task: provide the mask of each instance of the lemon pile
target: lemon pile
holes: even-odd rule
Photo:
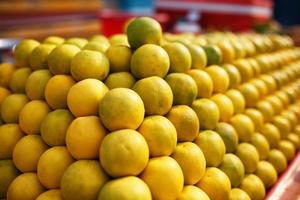
[[[198,35],[163,33],[159,23],[149,17],[140,17],[127,22],[126,33],[114,35],[108,38],[99,34],[88,39],[80,38],[65,39],[53,36],[47,38],[41,43],[31,39],[22,40],[14,50],[14,64],[2,63],[0,69],[0,197],[9,200],[149,200],[263,200],[267,190],[275,184],[279,175],[283,172],[300,147],[300,50],[293,46],[292,40],[286,36],[245,33],[216,32]]]

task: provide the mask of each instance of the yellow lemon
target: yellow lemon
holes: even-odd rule
[[[12,77],[12,76],[14,72],[14,66],[11,64],[7,63],[4,63],[0,64],[0,86],[3,87],[8,88],[10,84]]]
[[[254,173],[254,174],[258,176],[264,184],[265,188],[269,188],[275,184],[277,180],[277,172],[271,163],[270,163],[266,161],[260,161],[257,166],[257,168]]]
[[[279,97],[275,96],[276,95],[273,95],[269,96],[265,99],[270,102],[273,108],[275,114],[279,114],[283,109],[283,104],[280,100]]]
[[[241,77],[240,73],[236,67],[234,65],[230,64],[223,64],[222,67],[223,68],[225,69],[229,77],[229,88],[236,88],[240,85],[241,81]]]
[[[242,94],[242,93],[237,90],[233,89],[228,90],[225,94],[228,98],[230,98],[233,104],[234,108],[234,114],[242,113],[244,111],[245,107],[245,100]]]
[[[11,94],[11,91],[8,89],[4,87],[1,87],[0,85],[0,112],[1,110],[1,106],[2,102],[6,99],[5,98]]]
[[[238,136],[236,130],[231,125],[227,123],[221,122],[222,123],[218,123],[215,129],[215,130],[221,137],[225,145],[226,149],[226,153],[232,153],[236,148],[238,144]]]
[[[47,62],[48,56],[51,52],[56,46],[52,44],[42,44],[33,49],[29,57],[29,61],[31,69],[33,70],[44,69],[48,68],[48,64]]]
[[[234,113],[234,107],[232,102],[230,98],[229,99],[226,95],[220,93],[213,95],[211,98],[211,100],[215,102],[218,107],[220,114],[220,121],[224,122],[228,122],[233,115]]]
[[[213,66],[210,66],[205,70],[209,75],[211,78],[213,82],[213,91],[217,93],[218,92],[223,93],[227,90],[229,86],[229,82],[230,80],[229,76],[225,70],[219,66],[215,65],[211,65]]]
[[[241,81],[242,83],[246,82],[252,78],[254,74],[253,70],[249,62],[245,59],[240,59],[238,60],[237,60],[233,63],[239,71],[241,75]]]
[[[265,160],[267,157],[270,150],[270,146],[268,142],[268,141],[265,136],[259,133],[254,133],[254,135],[252,136],[250,141],[251,143],[257,150],[258,151],[260,160]]]
[[[43,42],[43,43],[48,44],[52,44],[56,45],[63,44],[65,40],[64,38],[57,36],[50,36],[46,38],[45,39]]]
[[[231,63],[235,58],[235,52],[234,48],[229,41],[225,40],[223,40],[219,42],[218,41],[217,45],[220,49],[222,53],[222,58],[224,63]]]
[[[30,55],[35,48],[40,44],[38,41],[30,39],[26,39],[22,41],[15,47],[14,52],[13,52],[16,65],[17,66],[21,68],[22,67],[30,67]]]
[[[278,129],[280,131],[281,139],[285,139],[287,136],[287,135],[291,130],[291,126],[289,120],[283,117],[283,116],[278,115],[276,116],[272,119],[272,122]]]
[[[296,150],[292,142],[288,140],[281,140],[279,143],[278,147],[278,151],[279,149],[285,156],[287,160],[288,161],[289,161],[294,157]]]
[[[117,73],[112,73],[106,78],[105,82],[104,82],[106,86],[110,89],[119,88],[132,88],[134,85],[136,81],[132,74],[128,72],[115,72]]]
[[[234,188],[230,191],[230,195],[229,200],[251,200],[248,194],[244,191],[238,188]]]
[[[272,119],[274,115],[274,111],[270,103],[269,102],[265,100],[263,100],[259,101],[256,105],[256,107],[262,114],[265,122],[270,122]]]
[[[245,101],[247,107],[254,107],[258,101],[259,99],[259,94],[258,90],[253,84],[249,83],[244,83],[239,87],[239,91],[241,92],[244,97]]]
[[[260,98],[264,98],[267,94],[268,93],[268,89],[265,83],[266,82],[261,81],[263,80],[257,79],[253,79],[249,82],[256,87],[259,93]]]
[[[124,34],[115,34],[111,36],[110,35],[109,42],[111,46],[114,46],[121,45],[128,46],[129,48],[128,37]]]
[[[202,47],[192,44],[187,44],[186,46],[190,52],[192,61],[191,66],[192,69],[203,69],[205,68],[207,63],[207,58],[204,49]]]
[[[11,90],[15,93],[25,93],[25,88],[27,80],[31,73],[31,69],[29,68],[22,68],[14,71],[11,77],[11,80],[9,86]]]
[[[246,115],[251,119],[254,124],[255,128],[256,133],[257,132],[261,131],[262,128],[264,124],[264,118],[261,112],[256,109],[248,108],[250,109],[246,109],[244,113]]]
[[[287,161],[285,156],[281,151],[276,149],[272,149],[269,153],[267,160],[269,162],[273,165],[277,172],[277,173],[281,173],[282,172],[286,169],[287,165]]]
[[[201,70],[195,69],[191,69],[193,70],[189,70],[188,73],[194,80],[196,82],[198,94],[197,95],[198,98],[208,98],[212,95],[213,89],[213,82],[211,78],[207,72]]]
[[[115,46],[110,46],[105,53],[109,61],[110,67],[110,71],[113,72],[128,72],[130,69],[130,62],[132,55],[132,53],[129,47],[122,45],[119,45]]]
[[[22,94],[13,94],[11,95],[10,95],[6,98],[4,100],[1,105],[1,118],[7,123],[17,123],[19,120],[19,116],[22,109],[28,102],[29,100],[26,95]]]
[[[246,142],[250,141],[251,138],[254,133],[255,127],[254,128],[254,124],[251,119],[247,115],[241,114],[237,114],[230,119],[230,123],[235,129],[238,134],[239,138],[239,141]]]
[[[106,44],[100,43],[102,42],[93,41],[89,41],[89,42],[85,44],[82,48],[82,50],[87,50],[96,51],[101,53],[105,53],[108,48],[108,45]]]
[[[11,183],[19,174],[19,172],[14,165],[12,161],[13,160],[0,160],[0,197],[1,198],[5,199],[7,192],[8,189]]]
[[[250,175],[246,175],[242,181],[239,187],[248,194],[251,200],[263,200],[265,196],[266,193],[263,182],[260,179],[260,178],[253,174],[248,174]]]
[[[275,148],[277,147],[280,140],[280,133],[277,127],[270,123],[265,123],[261,131],[262,135],[264,135],[267,140],[268,140],[270,147],[271,148]]]
[[[177,198],[177,200],[210,200],[210,199],[205,192],[198,187],[197,187],[193,185],[185,185],[181,193]]]
[[[297,134],[293,133],[289,133],[287,136],[287,139],[292,142],[296,149],[297,151],[300,147],[300,138]]]
[[[275,81],[273,77],[269,75],[265,74],[263,76],[262,74],[259,78],[263,81],[264,81],[267,86],[268,90],[268,93],[273,93],[277,88],[276,82]]]
[[[77,37],[73,37],[68,39],[64,42],[64,44],[68,44],[76,46],[79,48],[85,47],[83,46],[85,45],[89,42],[84,38]]]
[[[253,145],[249,143],[240,143],[237,148],[236,151],[236,155],[239,157],[243,164],[245,168],[245,172],[248,173],[253,173],[256,169],[259,162],[259,154],[254,145]]]
[[[52,189],[54,190],[49,190],[39,195],[36,199],[37,200],[63,200],[61,195],[61,191],[58,189]]]
[[[101,44],[107,48],[110,46],[109,40],[106,36],[98,34],[99,35],[93,35],[93,36],[89,38],[89,42],[96,42]]]

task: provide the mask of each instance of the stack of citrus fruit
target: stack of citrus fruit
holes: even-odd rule
[[[9,200],[134,200],[250,200],[262,200],[266,192],[276,181],[300,147],[300,52],[288,37],[275,35],[242,34],[224,33],[219,32],[199,35],[185,34],[163,34],[159,23],[150,18],[142,17],[130,21],[126,28],[126,34],[120,34],[107,38],[99,34],[89,39],[79,38],[64,39],[59,37],[49,37],[41,43],[27,39],[18,44],[14,50],[15,64],[0,64],[0,123],[0,197]]]

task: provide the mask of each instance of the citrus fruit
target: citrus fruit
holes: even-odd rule
[[[221,40],[223,41],[218,42],[217,45],[220,49],[222,53],[222,61],[225,63],[231,63],[235,58],[235,52],[234,48],[229,41],[225,40]]]
[[[251,119],[247,115],[243,114],[237,114],[230,119],[230,123],[235,129],[237,133],[238,133],[239,141],[243,142],[247,142],[250,141],[251,138],[254,133],[255,127],[254,129],[254,124]]]
[[[262,114],[265,122],[270,122],[272,119],[274,115],[274,111],[271,105],[268,101],[262,100],[260,101],[256,104],[256,107]]]
[[[248,194],[251,200],[263,200],[265,196],[266,193],[263,182],[260,179],[260,178],[253,174],[248,174],[250,175],[246,175],[242,181],[239,187]]]
[[[226,149],[226,153],[230,153],[234,152],[238,144],[238,136],[236,130],[230,124],[223,122],[219,123],[218,123],[215,129],[215,130],[221,137],[225,145]]]
[[[38,162],[37,169],[37,173],[39,180],[43,186],[47,188],[48,189],[52,189],[59,188],[60,186],[61,177],[62,177],[65,171],[68,167],[70,165],[74,162],[74,160],[68,151],[66,147],[60,146],[56,146],[58,147],[53,147],[45,151],[41,156]]]
[[[192,185],[197,183],[203,176],[205,172],[206,162],[204,155],[199,147],[195,144],[191,142],[186,142],[182,143],[178,143],[171,157],[175,159],[180,166],[182,170],[184,177],[184,184],[187,185]]]
[[[236,152],[236,156],[238,156],[242,162],[245,168],[245,172],[248,173],[253,173],[256,169],[259,162],[259,154],[254,145],[253,145],[249,143],[240,143],[237,147]]]
[[[5,124],[0,126],[0,147],[1,145],[0,154],[0,159],[7,159],[12,158],[13,149],[17,143],[24,135],[17,124]]]
[[[1,105],[1,118],[7,123],[17,123],[19,120],[19,116],[20,112],[24,106],[28,103],[29,100],[26,95],[22,94],[12,94],[5,98]]]
[[[254,135],[252,136],[250,141],[251,143],[256,149],[258,151],[260,160],[265,160],[267,157],[270,150],[270,146],[268,141],[265,136],[259,133],[254,133]]]
[[[276,82],[275,81],[272,76],[265,74],[261,75],[259,78],[263,81],[264,81],[267,86],[268,90],[268,93],[273,93],[277,88]]]
[[[121,45],[130,47],[129,46],[128,39],[126,35],[124,34],[116,34],[111,36],[110,35],[109,41],[111,46],[116,46]]]
[[[55,36],[50,36],[46,38],[45,39],[43,42],[45,44],[50,44],[59,45],[64,43],[65,39],[61,37]]]
[[[90,37],[89,42],[96,42],[101,44],[107,48],[111,45],[110,44],[108,38],[106,36],[102,35],[98,34],[100,35],[92,35],[94,36]]]
[[[155,44],[159,45],[161,41],[162,37],[162,30],[160,24],[155,20],[151,18],[147,17],[139,17],[134,19],[128,24],[126,32],[130,46],[135,49],[145,44]]]
[[[192,44],[187,44],[186,46],[188,49],[191,55],[191,60],[192,60],[191,64],[191,68],[194,69],[203,69],[205,68],[207,63],[207,58],[204,49],[202,47]]]
[[[262,80],[258,79],[252,79],[250,82],[251,84],[255,86],[259,93],[260,98],[264,98],[267,94],[268,93],[268,89],[266,85]]]
[[[206,45],[208,46],[203,46],[203,48],[205,51],[207,58],[207,65],[210,66],[208,65],[220,64],[222,62],[223,58],[221,49],[218,46],[214,45]]]
[[[287,161],[284,154],[279,150],[275,149],[273,149],[269,152],[268,156],[267,161],[271,163],[274,167],[276,169],[277,173],[281,173],[282,172],[286,169],[287,165]]]
[[[30,67],[30,55],[35,48],[40,44],[38,41],[30,39],[26,39],[22,41],[14,48],[13,56],[14,55],[15,62],[17,67]]]
[[[186,74],[182,73],[172,73],[168,75],[167,75],[165,79],[167,83],[168,83],[172,90],[173,96],[173,105],[191,105],[194,100],[196,99],[197,95],[197,87],[196,83],[192,77]]]
[[[234,114],[242,113],[244,111],[245,107],[245,100],[242,94],[238,90],[234,89],[232,89],[228,90],[225,94],[228,98],[230,98],[233,104],[234,108]]]
[[[111,73],[106,79],[104,83],[109,89],[120,88],[132,88],[134,85],[136,81],[134,77],[128,72],[114,72],[116,73]]]
[[[241,77],[241,81],[242,83],[246,82],[252,78],[254,73],[250,64],[246,59],[239,59],[237,60],[233,63],[235,67],[239,70]]]
[[[67,39],[64,43],[64,44],[68,44],[76,46],[79,48],[81,48],[85,46],[88,42],[85,38],[74,37]]]
[[[63,200],[61,194],[60,190],[58,189],[52,189],[54,190],[49,190],[39,195],[36,199],[37,200]]]
[[[108,88],[100,81],[96,79],[85,79],[73,85],[69,90],[67,97],[67,101],[68,107],[74,116],[79,117],[91,115],[97,115],[98,111],[99,103],[100,101],[108,90]]]
[[[188,185],[184,186],[182,191],[180,195],[177,198],[177,200],[210,200],[210,199],[205,192],[198,187],[197,187],[193,185]]]
[[[271,96],[269,96],[265,99],[270,102],[273,108],[275,114],[279,114],[283,109],[283,104],[279,98],[277,96],[273,95]]]
[[[87,199],[85,200],[93,199],[97,199],[97,197],[101,187],[107,182],[109,178],[104,172],[101,167],[98,161],[92,160],[80,160],[71,164],[67,169],[63,175],[61,181],[60,186],[61,192],[63,199],[68,200],[80,200]]]
[[[229,82],[230,80],[229,76],[225,70],[219,66],[215,65],[213,65],[208,67],[207,67],[205,71],[208,73],[212,80],[213,84],[213,92],[216,92],[225,93],[229,86]]]
[[[87,116],[83,117],[79,117],[72,121],[67,130],[66,137],[65,139],[68,150],[74,158],[78,159],[94,159],[98,158],[99,154],[99,150],[101,143],[103,139],[107,133],[107,131],[101,123],[99,118],[95,116]]]
[[[11,91],[8,89],[4,87],[1,87],[0,85],[0,109],[1,111],[1,106],[2,102],[6,99],[5,98],[11,94]]]
[[[127,129],[112,132],[106,136],[103,140],[101,144],[99,156],[101,164],[105,171],[111,176],[116,177],[131,176],[135,176],[141,173],[146,166],[149,158],[149,151],[147,143],[143,136],[139,133],[133,130]]]
[[[265,137],[268,141],[270,146],[270,148],[275,148],[277,147],[280,140],[280,133],[277,127],[270,123],[266,123],[266,125],[265,123],[261,130],[261,134],[265,136]]]
[[[202,129],[206,129],[213,130],[216,126],[218,122],[220,117],[220,113],[218,108],[216,104],[211,100],[203,98],[202,99],[198,99],[193,102],[191,107],[196,113],[198,117],[201,130]]]
[[[233,115],[234,113],[234,107],[232,102],[230,98],[229,99],[226,95],[220,93],[213,95],[211,98],[211,100],[215,102],[218,107],[220,114],[220,121],[224,122],[228,122]]]
[[[228,200],[231,188],[230,181],[226,174],[224,172],[217,168],[213,167],[209,167],[206,171],[204,177],[195,185],[201,188],[207,195],[208,195],[210,199],[217,200]]]
[[[287,135],[291,130],[291,126],[289,120],[283,117],[283,116],[278,115],[274,117],[273,116],[272,123],[273,124],[278,128],[279,132],[280,130],[281,139],[285,139],[287,136]]]
[[[82,50],[87,50],[96,51],[100,53],[105,53],[108,47],[107,44],[103,44],[99,42],[95,41],[91,41],[87,43],[82,47]]]
[[[162,78],[166,76],[169,70],[170,64],[170,62],[169,57],[167,53],[162,47],[152,44],[145,44],[137,49],[133,54],[131,60],[130,66],[131,72],[135,77],[136,78],[144,78],[154,76],[162,77]]]
[[[12,76],[14,71],[14,66],[11,64],[7,63],[4,63],[0,64],[0,85],[1,87],[5,87],[8,88],[11,81]]]
[[[11,80],[9,86],[12,91],[12,92],[17,93],[25,93],[25,88],[27,80],[31,73],[31,69],[29,68],[22,68],[14,71],[11,77]]]
[[[150,200],[152,199],[150,191],[147,185],[140,178],[132,176],[127,176],[129,177],[124,177],[115,179],[108,182],[102,187],[99,193],[98,200],[111,200],[115,199],[130,200],[134,199],[137,200]]]
[[[262,128],[264,124],[264,118],[261,112],[256,109],[250,108],[248,109],[246,109],[244,113],[246,115],[251,119],[254,124],[255,130],[257,132],[261,131]]]
[[[160,157],[151,158],[148,163],[145,169],[140,176],[140,177],[148,186],[151,192],[153,199],[162,200],[167,200],[176,199],[180,194],[183,188],[184,183],[184,179],[182,171],[178,164],[173,158],[165,156]]]
[[[254,174],[258,176],[264,184],[265,188],[269,188],[275,184],[277,180],[277,172],[271,163],[270,163],[266,161],[260,161],[257,166],[257,168],[254,173]]]
[[[225,154],[226,148],[225,150],[225,145],[222,139],[216,132],[208,130],[204,131],[201,131],[198,136],[195,140],[194,143],[198,145],[202,151],[205,157],[206,162],[206,166],[212,167],[216,167],[219,166],[222,161]]]
[[[189,70],[188,73],[194,80],[196,82],[198,94],[197,95],[198,98],[208,98],[212,95],[213,89],[213,82],[211,78],[208,74],[207,72],[201,70],[195,69],[191,69],[193,70]]]
[[[192,141],[198,136],[200,127],[199,122],[197,115],[194,110],[189,107],[185,105],[179,105],[177,106],[173,106],[166,116],[174,126],[176,128],[177,136],[177,140],[180,142],[190,142]]]
[[[287,139],[292,142],[295,147],[295,148],[297,151],[300,147],[300,138],[297,134],[293,133],[289,133],[287,136]]]
[[[47,59],[48,61],[48,56],[51,52],[56,46],[51,44],[42,44],[33,49],[29,57],[29,61],[31,69],[34,70],[43,69],[48,68],[48,64]]]
[[[150,77],[142,79],[136,82],[133,88],[134,91],[142,98],[144,105],[145,109],[145,113],[149,115],[164,115],[171,109],[173,101],[173,97],[172,90],[165,80],[159,77]]]
[[[117,46],[110,46],[105,53],[109,61],[110,65],[110,71],[112,72],[116,72],[129,71],[130,69],[130,62],[132,54],[132,53],[129,47],[123,45],[119,45]]]
[[[72,76],[76,81],[80,81],[84,79],[92,78],[102,80],[100,81],[104,80],[107,76],[109,72],[109,62],[105,55],[99,52],[88,50],[83,50],[79,52],[71,59],[70,67],[70,71]]]
[[[229,88],[236,88],[240,85],[241,81],[241,77],[240,73],[236,67],[234,65],[230,64],[223,64],[222,67],[227,73],[229,77]]]
[[[247,107],[254,107],[258,101],[259,99],[259,93],[257,89],[253,84],[249,83],[244,83],[239,87],[239,91],[241,92],[244,97],[245,101]]]
[[[285,110],[281,112],[281,115],[286,118],[290,121],[291,129],[292,131],[294,128],[297,124],[297,117],[294,112],[286,110]]]
[[[251,200],[248,194],[244,191],[238,188],[234,188],[230,191],[230,195],[229,200]]]
[[[19,172],[15,167],[12,161],[13,160],[6,160],[2,159],[4,160],[0,160],[0,198],[5,198],[7,193],[7,191],[11,183],[19,174]]]
[[[285,156],[287,160],[288,161],[289,161],[294,157],[296,150],[292,142],[288,140],[281,140],[279,143],[278,147],[278,151],[279,149]]]

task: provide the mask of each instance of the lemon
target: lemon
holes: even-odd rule
[[[262,135],[264,135],[267,140],[268,140],[270,147],[271,148],[275,148],[277,147],[280,140],[280,133],[277,127],[270,123],[265,123],[261,131]]]
[[[276,169],[277,173],[281,173],[282,172],[286,169],[287,165],[287,161],[284,154],[280,151],[276,149],[272,149],[269,153],[268,156],[267,161],[271,163],[274,167]]]
[[[234,107],[232,102],[230,98],[229,99],[226,95],[220,93],[213,95],[211,98],[211,100],[215,102],[218,107],[220,114],[220,121],[224,122],[228,122],[233,115],[234,113]]]
[[[50,36],[46,38],[45,39],[43,42],[45,44],[50,44],[59,45],[64,43],[65,39],[61,37],[57,36]]]
[[[22,94],[12,94],[7,97],[4,100],[1,105],[1,118],[7,123],[17,123],[19,120],[19,116],[22,109],[28,102],[29,100],[26,95]]]
[[[278,147],[278,151],[279,149],[285,156],[287,160],[288,161],[289,161],[294,157],[296,150],[292,142],[288,140],[281,140],[279,143]]]
[[[99,157],[100,159],[101,165],[107,173],[111,176],[116,177],[131,176],[135,176],[141,173],[146,166],[148,162],[149,156],[149,149],[146,141],[143,136],[139,133],[133,130],[127,129],[112,132],[106,136],[103,140],[101,144]]]
[[[189,70],[188,73],[194,80],[196,82],[198,94],[197,95],[198,98],[208,98],[212,95],[213,89],[213,82],[211,78],[208,74],[207,72],[201,70],[195,69],[191,69],[193,70]]]
[[[177,136],[177,140],[180,142],[190,142],[192,141],[198,136],[200,127],[199,122],[197,115],[194,110],[189,107],[185,105],[179,105],[177,106],[173,106],[166,116],[174,126],[176,128]]]
[[[107,76],[109,72],[109,62],[105,55],[99,52],[88,50],[82,50],[73,57],[70,64],[70,71],[72,76],[76,81],[80,81],[84,79],[92,78],[100,80],[104,80]]]
[[[238,136],[236,130],[231,125],[227,123],[221,122],[222,123],[218,123],[215,129],[215,130],[221,137],[225,145],[226,149],[226,153],[230,153],[234,152],[238,144]]]
[[[203,131],[199,133],[198,137],[196,138],[194,142],[199,146],[203,153],[205,157],[206,163],[207,166],[211,167],[215,167],[219,166],[222,161],[225,154],[226,148],[225,150],[225,145],[222,139],[217,133],[213,131],[207,130],[208,131]]]
[[[244,191],[238,188],[234,188],[230,191],[230,195],[229,200],[251,200],[248,194]]]
[[[277,172],[271,163],[270,163],[266,161],[260,161],[257,166],[257,168],[254,173],[254,174],[258,176],[264,184],[265,188],[269,188],[275,184],[277,180]]]
[[[140,178],[132,176],[127,176],[129,177],[124,177],[112,180],[106,183],[101,189],[99,193],[98,200],[111,200],[116,199],[129,200],[133,199],[138,200],[150,200],[152,199],[150,191],[147,185]]]
[[[272,76],[265,74],[261,75],[259,78],[263,81],[264,81],[267,86],[268,90],[268,93],[273,93],[277,88],[276,82],[275,81]]]
[[[108,38],[106,36],[102,35],[98,34],[100,35],[93,35],[93,36],[89,38],[89,42],[96,42],[104,46],[106,47],[104,48],[108,48],[110,45]]]
[[[180,166],[182,170],[184,177],[184,181],[185,185],[191,185],[195,184],[203,177],[205,172],[206,162],[204,155],[199,147],[195,144],[191,142],[186,142],[182,143],[178,143],[175,149],[175,150],[171,156],[175,159]]]
[[[245,172],[248,173],[252,173],[256,170],[258,162],[259,162],[259,154],[254,145],[253,145],[249,143],[240,143],[237,148],[236,151],[236,155],[239,157],[243,164],[245,168]]]
[[[257,89],[253,84],[249,83],[244,83],[239,87],[239,91],[241,92],[244,97],[245,101],[247,107],[254,107],[258,101],[259,99],[259,93]]]
[[[253,174],[248,174],[250,175],[246,175],[242,181],[240,186],[239,187],[248,194],[251,200],[263,200],[265,196],[266,193],[263,182],[260,179],[260,178]]]
[[[99,42],[95,41],[91,41],[87,43],[82,47],[82,50],[87,50],[96,51],[100,53],[105,53],[108,47],[107,44],[103,44]]]
[[[237,68],[233,65],[231,64],[224,64],[223,63],[222,68],[224,68],[227,73],[229,77],[229,88],[236,88],[240,85],[241,81],[241,75]]]
[[[14,71],[11,77],[11,80],[9,86],[11,90],[15,93],[25,93],[25,88],[27,80],[31,73],[31,69],[29,68],[22,68]]]
[[[234,89],[232,89],[228,90],[225,94],[228,98],[230,98],[233,104],[234,108],[234,114],[238,114],[243,112],[245,108],[245,100],[242,94],[238,90]]]
[[[194,69],[203,69],[205,68],[207,63],[207,58],[204,49],[202,47],[192,44],[187,44],[186,46],[188,49],[191,55],[191,68]]]
[[[273,116],[272,122],[278,129],[280,132],[281,138],[284,139],[288,136],[287,135],[291,130],[291,125],[288,119],[287,119],[282,116],[278,115],[274,117]]]
[[[293,133],[289,133],[287,136],[287,139],[292,142],[295,147],[295,148],[297,151],[300,147],[300,138],[297,134]]]
[[[265,122],[270,122],[272,119],[274,115],[274,111],[271,105],[268,101],[262,100],[260,101],[256,104],[256,107],[262,114]]]
[[[159,77],[153,76],[155,77],[150,77],[142,79],[136,82],[133,88],[134,91],[142,98],[144,105],[145,109],[145,113],[149,115],[164,115],[171,109],[173,102],[173,97],[172,90],[166,81]]]
[[[235,58],[235,52],[234,48],[229,41],[225,40],[223,40],[219,42],[218,41],[217,45],[220,49],[222,53],[222,58],[224,63],[231,63]]]
[[[270,102],[273,108],[275,114],[279,114],[283,109],[283,104],[277,96],[274,95],[270,96],[269,96],[265,99]]]
[[[61,177],[62,177],[65,171],[68,167],[70,165],[74,162],[74,160],[68,151],[66,147],[60,146],[56,147],[53,147],[44,152],[41,156],[38,162],[37,169],[37,173],[39,180],[43,186],[44,186],[48,189],[52,189],[59,188],[60,186]]]
[[[5,99],[5,98],[11,94],[11,91],[8,89],[4,87],[1,87],[0,85],[0,112],[1,110],[1,105]]]
[[[246,59],[239,59],[237,60],[233,63],[239,71],[241,76],[241,81],[242,83],[246,82],[252,78],[254,74],[254,73],[250,64]]]
[[[230,119],[230,124],[234,127],[237,133],[238,133],[239,141],[243,142],[247,142],[250,141],[251,138],[254,133],[255,127],[254,129],[254,124],[250,118],[246,115],[242,114],[238,114],[234,116]]]
[[[164,156],[162,157],[158,157],[150,159],[147,166],[140,176],[140,177],[148,186],[151,192],[153,199],[162,200],[167,200],[176,199],[181,193],[183,188],[184,182],[183,172],[177,162],[171,157]]]
[[[266,85],[262,80],[258,79],[252,79],[250,82],[251,84],[255,86],[259,93],[260,98],[264,98],[267,94],[268,93],[268,89]]]
[[[30,67],[30,55],[33,50],[40,44],[38,41],[30,39],[26,39],[22,41],[15,47],[13,54],[14,54],[14,56],[15,62],[17,67]]]
[[[4,198],[5,199],[7,191],[11,183],[19,174],[19,172],[15,167],[12,161],[13,160],[3,160],[5,159],[1,160],[0,161],[0,198]]]
[[[261,131],[262,128],[264,124],[264,119],[262,113],[256,109],[250,108],[248,109],[246,109],[244,113],[251,119],[254,124],[255,128],[256,133],[257,132]]]
[[[101,167],[98,161],[92,160],[79,160],[70,165],[65,172],[62,177],[60,185],[61,191],[62,196],[64,200],[70,200],[97,199],[97,197],[101,187],[107,182],[109,178],[104,172]]]
[[[65,41],[64,44],[67,44],[77,46],[79,48],[81,48],[85,46],[88,42],[85,38],[73,37],[74,38],[70,38]]]
[[[110,67],[110,71],[113,72],[126,72],[130,70],[130,62],[132,55],[132,53],[129,47],[123,45],[120,45],[116,46],[110,46],[105,53],[109,61]]]
[[[132,88],[134,85],[136,81],[132,74],[131,74],[128,72],[115,72],[117,73],[112,73],[106,78],[105,82],[104,82],[106,86],[110,89],[119,88]]]
[[[257,150],[258,151],[260,160],[265,160],[267,157],[270,150],[270,146],[268,142],[268,141],[265,136],[259,133],[254,133],[254,135],[252,136],[250,141],[251,143]]]
[[[208,167],[210,168],[207,168],[206,172],[203,178],[198,182],[196,186],[200,187],[209,197],[210,199],[215,200],[228,200],[231,188],[230,181],[226,174],[224,172],[217,168],[213,167]]]
[[[31,69],[34,70],[43,69],[48,68],[48,56],[51,52],[56,46],[51,44],[42,44],[33,49],[29,57],[29,61]]]
[[[162,78],[166,76],[169,70],[170,64],[170,62],[169,57],[167,53],[162,47],[152,44],[145,44],[137,49],[133,54],[131,60],[131,62],[130,66],[131,72],[135,77],[136,78],[144,78],[154,76],[162,77]]]
[[[181,193],[177,199],[178,200],[210,200],[210,199],[205,192],[198,187],[197,187],[193,185],[185,185]]]
[[[110,35],[109,41],[111,46],[115,46],[120,45],[128,46],[129,47],[128,39],[126,35],[124,34],[116,34],[111,36]]]
[[[69,90],[67,97],[67,104],[69,109],[72,113],[74,116],[79,117],[93,115],[97,115],[100,101],[108,90],[108,88],[100,81],[96,79],[85,79],[73,85]]]
[[[11,64],[7,63],[4,63],[0,64],[0,86],[6,88],[8,88],[10,84],[12,77],[12,76],[14,72],[14,66]]]
[[[281,115],[286,118],[290,121],[291,129],[293,130],[294,128],[297,124],[297,117],[294,112],[286,110],[285,110],[281,112]]]
[[[63,200],[61,194],[60,190],[58,189],[52,189],[54,190],[49,190],[39,195],[36,199],[37,200]]]
[[[24,135],[17,124],[5,124],[0,126],[0,147],[1,145],[0,153],[0,158],[1,160],[8,159],[12,158],[13,149],[17,143]]]
[[[203,48],[205,51],[207,58],[207,63],[208,67],[209,65],[220,64],[222,62],[223,58],[222,52],[220,48],[218,46],[214,45],[206,45],[208,46],[203,46]]]
[[[182,73],[172,73],[168,75],[165,79],[171,88],[172,89],[173,97],[173,105],[191,105],[194,100],[196,99],[198,90],[196,83],[192,77],[186,74]]]
[[[99,149],[102,141],[105,136],[108,132],[101,123],[99,118],[95,116],[86,116],[84,117],[79,117],[72,121],[67,130],[66,137],[65,139],[68,150],[74,158],[78,159],[94,159],[98,158],[99,154]]]
[[[212,80],[213,84],[213,91],[217,93],[218,92],[222,93],[226,92],[228,88],[230,83],[229,84],[230,79],[229,76],[225,70],[219,66],[215,65],[214,65],[207,67],[205,71],[208,73]]]
[[[218,108],[216,104],[211,100],[203,98],[202,99],[198,99],[193,102],[191,107],[196,113],[198,117],[201,130],[202,129],[206,129],[213,130],[216,126],[218,122],[220,117],[220,113]]]
[[[159,23],[155,20],[151,18],[147,17],[139,17],[134,19],[128,24],[126,32],[130,46],[135,49],[145,44],[155,44],[159,45],[161,41],[162,37],[162,29]]]

